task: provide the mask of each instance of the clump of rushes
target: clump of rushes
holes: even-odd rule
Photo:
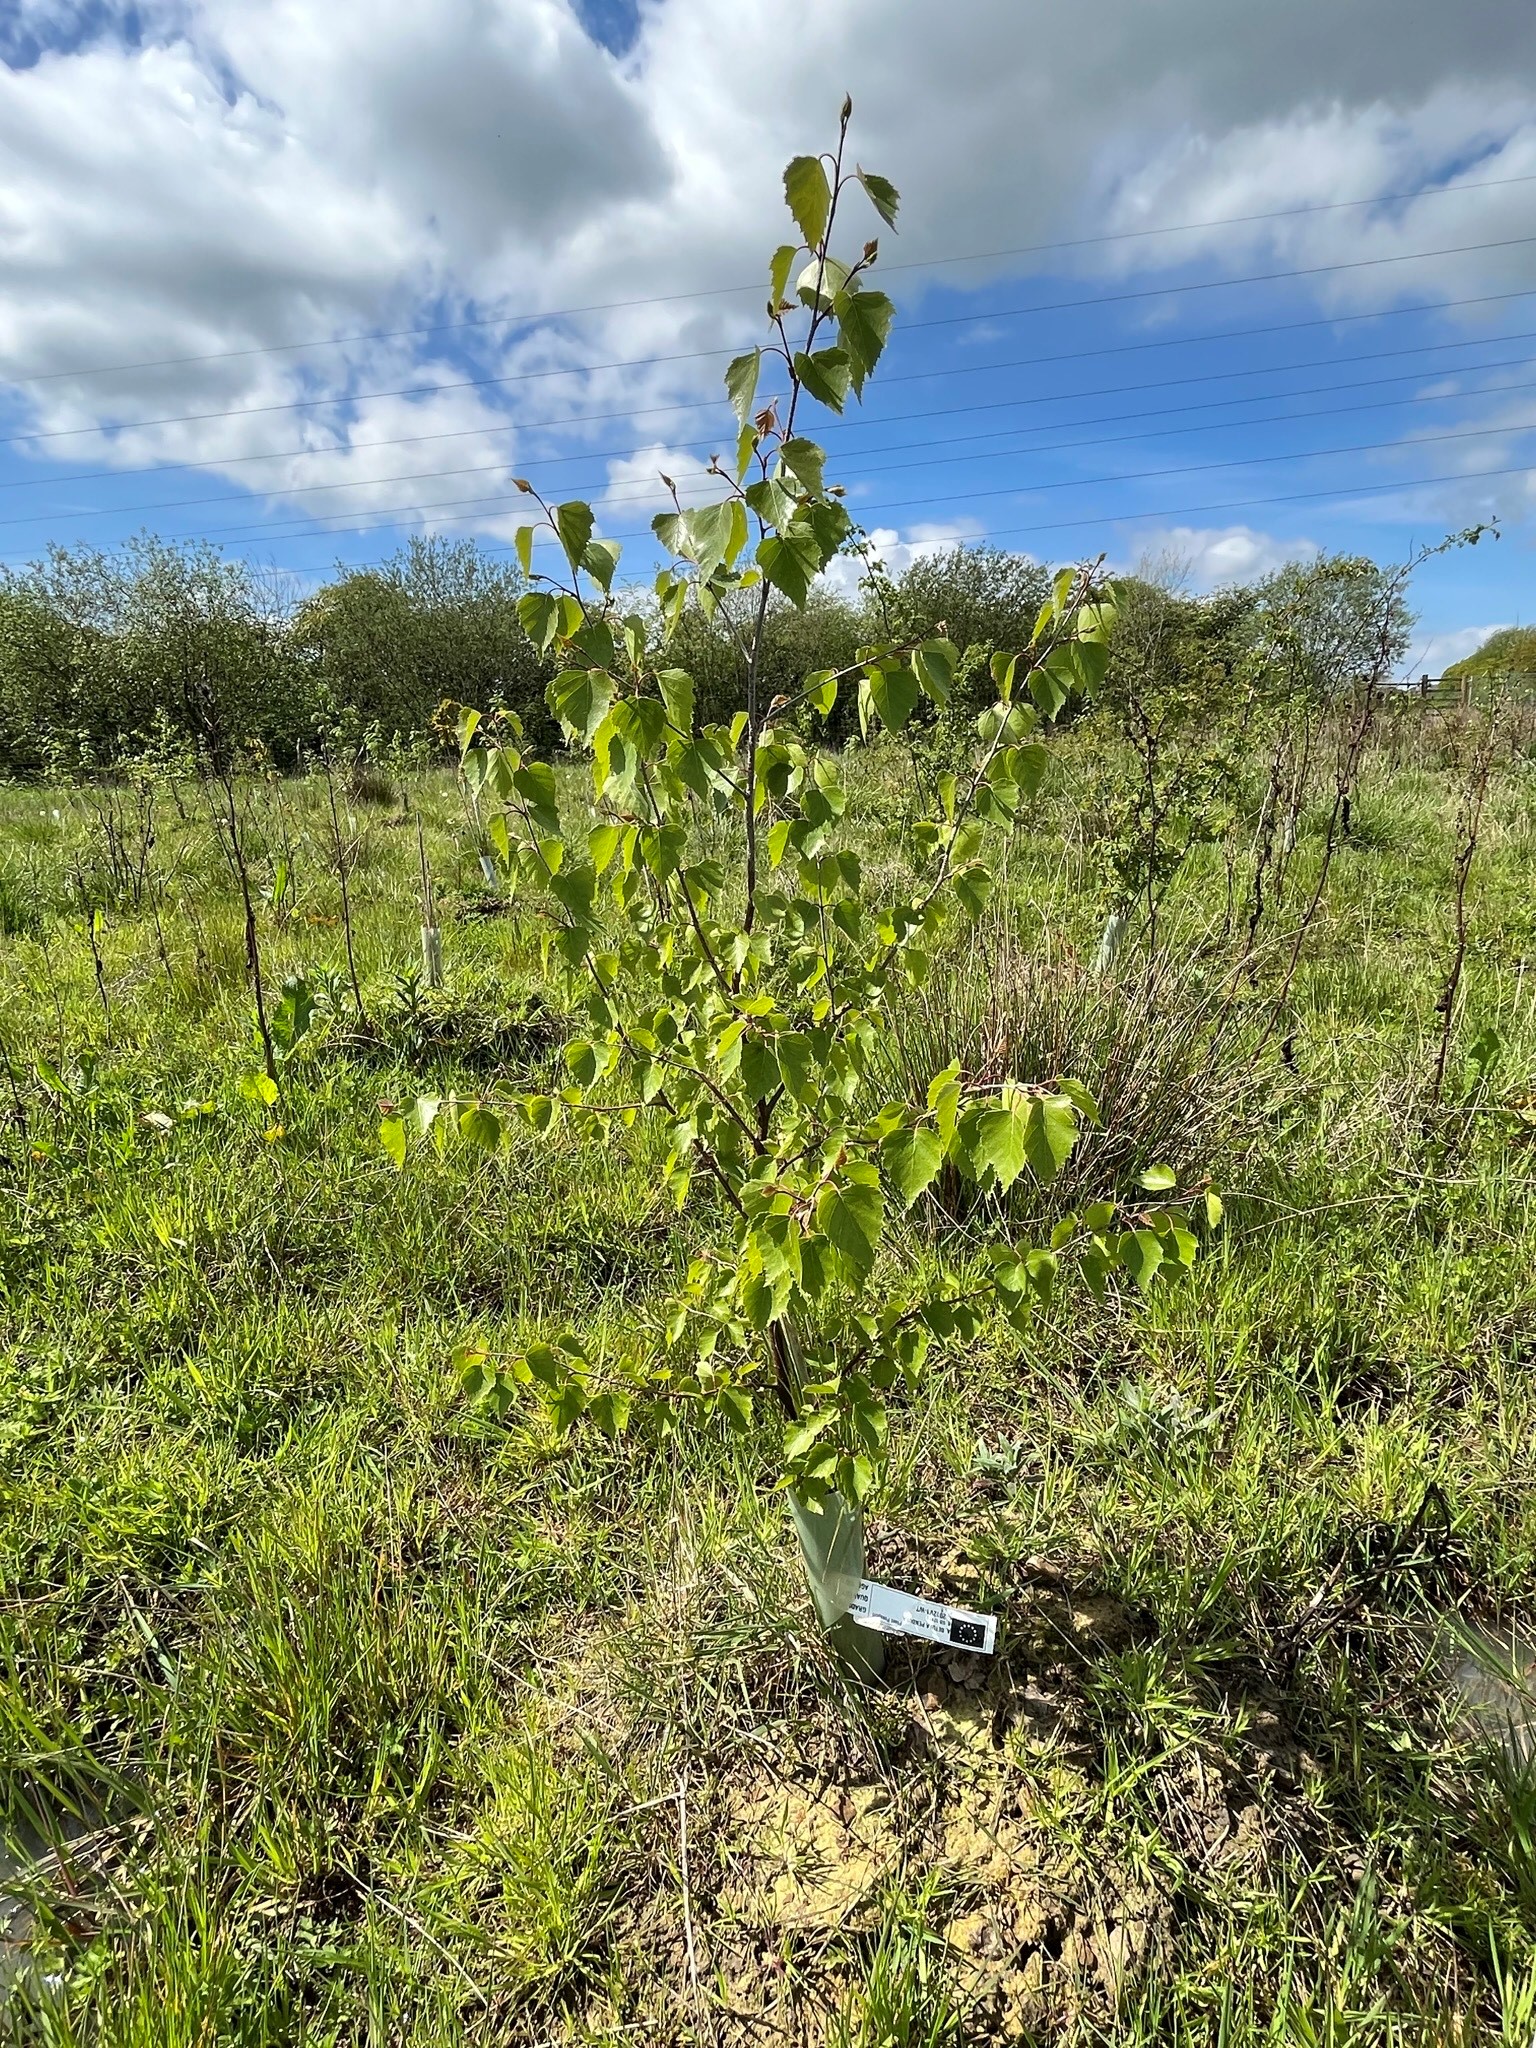
[[[570,1330],[506,1359],[465,1347],[467,1387],[502,1411],[532,1394],[562,1432],[585,1421],[615,1436],[644,1417],[659,1432],[711,1421],[747,1433],[765,1396],[783,1421],[781,1472],[829,1626],[859,1579],[861,1512],[886,1463],[890,1390],[919,1381],[930,1344],[968,1340],[997,1309],[1022,1328],[1068,1266],[1101,1292],[1120,1271],[1142,1285],[1196,1257],[1193,1221],[1166,1167],[1143,1174],[1144,1203],[1100,1202],[1057,1218],[1042,1242],[968,1245],[953,1269],[928,1278],[881,1252],[895,1221],[948,1166],[984,1192],[1055,1177],[1096,1108],[1073,1077],[973,1082],[956,1061],[869,1113],[877,1050],[893,998],[922,983],[945,925],[980,916],[993,890],[991,851],[1011,830],[1046,769],[1042,732],[1065,702],[1096,690],[1106,667],[1116,594],[1093,565],[1059,573],[1024,650],[992,657],[993,702],[978,716],[964,768],[934,775],[916,831],[917,884],[906,897],[874,901],[845,830],[842,764],[796,734],[807,710],[826,718],[843,688],[856,690],[860,730],[902,730],[923,701],[945,705],[960,657],[947,639],[868,645],[847,668],[810,674],[797,692],[762,702],[759,652],[773,594],[800,606],[853,527],[804,419],[811,401],[839,413],[877,368],[895,309],[869,282],[879,244],[846,261],[832,253],[840,212],[856,191],[890,227],[898,198],[888,180],[846,164],[847,102],[834,152],[789,163],[783,185],[797,236],[771,259],[767,341],[732,361],[724,380],[740,428],[732,459],[712,462],[720,499],[652,522],[672,561],[655,579],[655,627],[614,592],[620,553],[584,502],[548,503],[524,483],[541,516],[516,536],[531,588],[518,607],[529,636],[561,664],[547,698],[569,744],[591,756],[597,822],[574,829],[563,816],[554,769],[525,750],[517,722],[460,715],[463,766],[511,892],[539,912],[585,1019],[565,1051],[561,1092],[426,1099],[382,1124],[383,1144],[402,1167],[413,1137],[498,1149],[514,1129],[654,1120],[667,1132],[666,1181],[680,1207],[698,1191],[705,1240],[667,1313],[614,1350]],[[746,706],[726,725],[697,725],[693,678],[668,658],[687,606],[713,611],[744,591]],[[534,538],[542,526],[558,541],[564,572],[534,570]]]

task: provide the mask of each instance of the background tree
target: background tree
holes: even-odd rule
[[[1257,667],[1283,695],[1298,694],[1318,702],[1330,702],[1370,676],[1390,673],[1407,652],[1414,622],[1399,576],[1366,557],[1340,554],[1287,565],[1263,580],[1252,593],[1251,644]]]
[[[769,598],[757,644],[757,676],[763,701],[796,694],[805,675],[819,668],[843,669],[853,662],[858,647],[873,631],[860,609],[832,590],[818,585],[809,589],[803,608],[776,596]],[[750,650],[756,625],[755,607],[745,593],[726,593],[713,613],[691,606],[676,623],[673,644],[679,663],[694,676],[699,716],[710,723],[724,723],[747,706]],[[846,737],[852,715],[846,708],[841,724],[834,720],[830,737]]]
[[[91,767],[135,751],[166,726],[188,733],[198,729],[209,706],[231,742],[256,741],[284,759],[304,722],[303,677],[294,665],[289,633],[289,593],[283,583],[205,543],[170,543],[142,535],[115,552],[92,548],[52,548],[42,561],[0,580],[0,738],[9,772],[34,774],[47,765]]]
[[[387,738],[411,738],[428,731],[443,700],[468,698],[512,710],[546,743],[555,734],[543,697],[555,664],[535,651],[516,615],[525,580],[515,561],[490,556],[472,540],[413,536],[398,553],[378,567],[344,573],[305,602],[295,621],[294,638],[324,703],[346,713],[362,728],[375,727]]]
[[[1528,690],[1536,686],[1536,627],[1511,626],[1495,632],[1471,655],[1448,666],[1444,672],[1444,680],[1460,682],[1468,677],[1474,681],[1485,678],[1508,682]]]

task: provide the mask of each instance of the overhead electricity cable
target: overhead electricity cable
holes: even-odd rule
[[[1508,392],[1523,392],[1534,388],[1529,379],[1480,387],[1477,391],[1440,392],[1267,414],[1236,421],[1203,421],[1181,427],[1160,426],[1133,433],[954,454],[923,457],[914,462],[882,463],[858,459],[862,475],[948,463],[1002,460],[1025,454],[1051,455],[1088,448],[1239,427],[1243,428],[1423,404],[1470,402]],[[278,494],[284,499],[326,491],[360,491],[388,483],[423,483],[483,474],[506,474],[507,463],[479,463],[456,469],[410,472],[380,477],[360,477],[283,488]],[[59,514],[22,514],[0,519],[0,528],[39,523],[132,516],[142,513],[230,504],[227,493],[212,496],[149,501]],[[1006,436],[1039,435],[1128,419],[1167,418],[1168,412],[1259,401],[1245,400],[1208,401],[1204,407],[1147,409],[1080,421],[1055,422],[1004,430]],[[964,437],[942,436],[882,445],[870,454],[905,454],[912,450],[952,449],[968,441],[994,442],[999,436],[993,433]],[[601,492],[608,503],[654,495],[650,484]],[[1390,378],[1318,386],[1286,397],[1400,381]],[[634,455],[644,451],[629,449],[562,458],[598,462]],[[1536,368],[1530,358],[1508,358],[1503,364],[1481,365],[1480,369],[1502,367]],[[687,489],[708,476],[707,466],[701,464],[697,475],[677,478]],[[709,449],[708,441],[690,444],[697,449]],[[372,509],[365,505],[356,509],[364,517]]]
[[[962,416],[1096,397],[1177,388],[1187,385],[1301,373],[1309,369],[1491,347],[1536,338],[1535,329],[1304,360],[1298,363],[1190,373],[1184,376],[1016,397],[894,415],[863,412],[822,423],[821,433],[841,435],[921,419]],[[640,418],[650,413],[708,409],[725,402],[714,399],[610,414],[563,416],[552,421],[507,421],[504,426],[479,425],[418,435],[383,437],[367,441],[189,460],[167,461],[0,481],[0,491],[45,489],[161,472],[166,469],[219,471],[251,463],[349,457],[365,449],[409,446],[509,432],[531,433],[615,418]],[[586,451],[537,458],[540,468],[584,460],[607,460],[644,453],[648,443],[621,451]],[[1350,386],[1327,384],[1204,402],[1211,407],[1244,404]],[[1508,365],[1504,361],[1446,366],[1444,374],[1471,374]],[[1024,364],[1051,363],[1117,351],[1103,350],[1021,359]],[[1214,337],[1198,336],[1129,345],[1131,349],[1184,345]],[[1400,381],[1429,371],[1407,370],[1381,380],[1357,380],[1364,383]],[[1304,322],[1236,332],[1283,332]],[[713,441],[701,440],[673,446],[711,448]],[[1193,410],[1194,406],[1176,406],[1173,411]],[[969,368],[1017,367],[1012,364]],[[884,378],[883,385],[904,380]]]
[[[1317,460],[1359,453],[1370,453],[1536,431],[1536,419],[1418,437],[1406,444],[1400,441],[1371,442],[1310,450],[1290,450],[1275,454],[1224,459],[1220,461],[1035,484],[1014,483],[961,494],[966,501],[1001,496],[1028,497],[1066,489],[1082,489],[1105,484],[1122,486],[1170,477],[1263,466],[1279,462]],[[358,517],[421,517],[426,514],[447,511],[450,516],[432,523],[443,525],[485,516],[488,512],[528,504],[522,493],[497,491],[419,503],[368,508]],[[246,523],[232,527],[206,529],[203,537],[213,539],[268,534],[314,523],[302,520]],[[917,499],[857,506],[861,516],[933,507],[931,496]],[[649,539],[648,532],[605,536],[622,540]],[[331,527],[330,534],[357,530],[356,517],[351,526]],[[472,506],[476,509],[454,512],[451,508]]]
[[[504,326],[530,326],[602,313],[681,303],[763,290],[761,280],[748,283],[529,312],[489,314],[468,319],[161,358],[29,373],[4,380],[18,385],[225,361]],[[1343,210],[1415,202],[1536,182],[1536,172],[1454,185],[1306,205],[1279,210],[1123,230],[930,259],[881,263],[881,274],[927,270],[1101,246],[1153,237],[1300,218]]]
[[[999,540],[1034,533],[1076,530],[1091,526],[1121,525],[1149,520],[1182,519],[1214,512],[1255,509],[1266,506],[1330,499],[1348,501],[1360,496],[1496,478],[1531,475],[1530,465],[1516,465],[1386,482],[1290,493],[1177,508],[1162,508],[1127,514],[1098,514],[996,530],[973,538]]]
[[[1197,505],[1154,508],[1132,513],[1106,511],[1059,520],[995,529],[974,530],[954,536],[957,544],[1004,540],[1027,534],[1077,530],[1087,527],[1112,527],[1155,520],[1185,519],[1213,512],[1256,509],[1274,505],[1308,502],[1351,501],[1361,496],[1533,474],[1530,464],[1512,465],[1399,479],[1374,484],[1358,484],[1343,488],[1334,486]],[[387,566],[389,558],[360,562],[337,562],[335,566],[349,574],[359,574]],[[314,565],[272,564],[277,573],[305,576],[314,574]],[[481,541],[477,544],[487,553],[513,553],[512,543]],[[655,540],[651,531],[606,536],[622,542]],[[896,507],[863,508],[863,510],[890,510]]]
[[[436,396],[459,390],[492,388],[562,377],[719,359],[737,353],[730,347],[581,364],[358,393],[331,394],[252,407],[229,408],[129,422],[47,430],[4,437],[0,445],[20,445],[105,432],[142,431],[145,427],[260,416],[388,397]],[[1047,312],[1091,309],[1100,306],[1328,274],[1527,245],[1536,241],[1536,234],[1471,244],[1232,277],[1081,297],[986,313],[987,321],[1032,317]],[[975,324],[982,316],[972,313],[904,323],[903,334],[945,326]],[[1299,324],[1340,324],[1344,319],[1383,316],[1377,313]],[[907,374],[911,376],[955,375],[955,370]],[[1399,311],[1438,311],[1440,307],[1433,304]],[[1487,296],[1497,298],[1527,295],[1521,291]],[[1003,367],[980,365],[976,369]]]

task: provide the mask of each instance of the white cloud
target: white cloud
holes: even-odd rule
[[[1226,270],[1286,270],[1338,264],[1358,265],[1311,281],[1317,297],[1331,309],[1354,310],[1444,294],[1452,298],[1536,282],[1536,244],[1514,245],[1530,233],[1530,185],[1506,182],[1536,174],[1536,116],[1528,73],[1476,86],[1452,75],[1411,105],[1386,96],[1363,103],[1306,104],[1221,132],[1187,132],[1172,138],[1120,182],[1111,210],[1116,226],[1132,230],[1159,223],[1210,222],[1206,228],[1110,244],[1098,255],[1099,266],[1118,274],[1215,257]],[[1340,198],[1408,191],[1420,196],[1359,207],[1335,205]]]
[[[674,502],[685,507],[718,499],[723,494],[720,483],[708,475],[707,467],[697,453],[678,450],[658,442],[632,455],[608,462],[608,483],[598,502],[607,526],[615,530],[638,531],[646,525],[654,512],[673,509]]]
[[[979,521],[970,518],[950,521],[918,523],[905,529],[878,527],[867,530],[865,547],[859,555],[844,554],[834,557],[820,579],[827,588],[844,597],[853,598],[869,568],[878,564],[892,579],[900,576],[913,562],[980,537],[983,530]]]
[[[754,277],[781,231],[778,174],[788,154],[827,143],[844,86],[856,94],[855,151],[903,188],[902,262],[1082,233],[1102,220],[1205,219],[1445,178],[1452,198],[1119,245],[1076,259],[1085,270],[1141,271],[1181,248],[1265,267],[1380,255],[1529,232],[1529,186],[1479,194],[1459,187],[1536,169],[1536,39],[1515,0],[1467,0],[1455,11],[1377,0],[1234,9],[1224,0],[1110,0],[1086,42],[1075,14],[1011,0],[968,0],[963,22],[922,0],[646,0],[637,44],[620,62],[586,35],[560,0],[156,0],[149,6],[18,0],[0,83],[0,368],[19,425],[57,430],[241,407],[244,415],[44,443],[39,461],[213,461],[315,444],[328,458],[229,468],[239,482],[348,481],[335,505],[371,517],[410,497],[384,474],[479,465],[505,483],[508,422],[690,402],[717,383],[718,363],[689,358],[630,370],[576,370],[584,362],[692,355],[735,342],[754,320],[762,291],[681,298]],[[1536,283],[1530,249],[1346,272],[1316,286],[1328,305]],[[611,309],[513,335],[487,326],[445,337],[289,348],[312,337],[572,305]],[[489,391],[350,401],[356,391],[451,381],[478,372],[528,379]],[[690,431],[680,415],[593,427],[594,445]],[[395,435],[460,432],[419,452],[364,449],[384,429]],[[86,377],[78,366],[281,349]],[[641,482],[650,452],[609,473],[610,494]],[[307,412],[274,411],[301,397],[327,401]]]
[[[1242,524],[1224,528],[1169,527],[1138,538],[1136,565],[1144,572],[1154,567],[1171,574],[1174,580],[1200,592],[1257,580],[1290,562],[1312,560],[1320,551],[1317,543],[1309,539],[1290,539],[1267,534]]]
[[[1504,627],[1498,623],[1479,626],[1471,626],[1427,635],[1411,646],[1405,659],[1404,672],[1415,678],[1424,673],[1437,677],[1450,665],[1477,651],[1487,638]]]

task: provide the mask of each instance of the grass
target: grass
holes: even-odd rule
[[[1229,1225],[1185,1285],[1144,1299],[1065,1297],[1026,1346],[1002,1328],[934,1368],[897,1427],[893,1475],[874,1519],[873,1574],[1003,1616],[994,1663],[895,1649],[883,1692],[852,1686],[815,1632],[762,1442],[550,1443],[530,1413],[496,1426],[462,1404],[449,1354],[471,1332],[498,1344],[562,1322],[622,1324],[662,1293],[691,1245],[638,1132],[581,1152],[530,1136],[496,1162],[427,1154],[396,1175],[375,1140],[379,1102],[493,1071],[546,1072],[562,1007],[530,928],[487,892],[454,780],[421,772],[367,805],[339,793],[365,1020],[352,1014],[324,783],[250,784],[248,823],[269,986],[302,970],[324,998],[273,1107],[260,1101],[237,898],[197,790],[161,789],[148,891],[116,889],[98,807],[71,791],[0,790],[0,1100],[8,1099],[0,1244],[0,1819],[14,1855],[0,2036],[56,2045],[821,2042],[887,2048],[999,2038],[1250,2043],[1529,2042],[1536,2008],[1536,1774],[1447,1685],[1461,1628],[1529,1625],[1536,1586],[1536,1153],[1517,1105],[1536,1073],[1536,777],[1527,761],[1500,770],[1473,879],[1470,965],[1447,1103],[1426,1105],[1449,938],[1455,776],[1439,758],[1407,759],[1375,757],[1302,964],[1285,1068],[1257,1003],[1214,1001],[1226,851],[1200,849],[1169,903],[1170,963],[1093,998],[1092,742],[1072,738],[1011,865],[986,951],[955,954],[893,1032],[893,1058],[916,1068],[971,1043],[1019,1071],[1075,1068],[1115,1111],[1094,1172],[1121,1180],[1148,1145],[1219,1173]],[[854,790],[871,862],[900,866],[906,782],[875,759]],[[421,985],[418,815],[445,930],[446,989]],[[928,1209],[900,1255],[937,1260],[959,1222]],[[1464,1048],[1491,1023],[1504,1047],[1480,1086]],[[1299,864],[1316,863],[1321,818],[1306,818]]]

